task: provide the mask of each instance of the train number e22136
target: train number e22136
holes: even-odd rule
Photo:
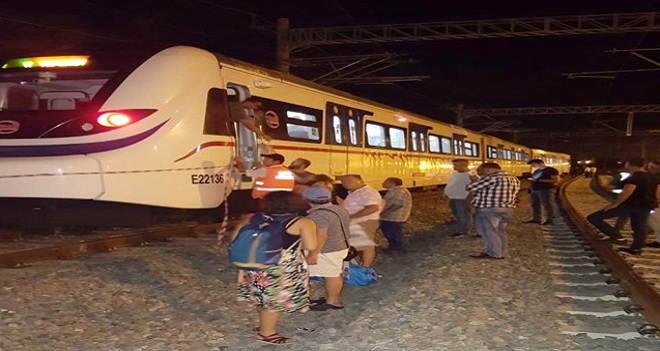
[[[191,180],[192,184],[219,184],[224,183],[225,179],[223,174],[195,174],[191,176]]]

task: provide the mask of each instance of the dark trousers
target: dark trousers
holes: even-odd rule
[[[541,223],[542,219],[542,210],[544,210],[546,216],[545,221],[551,222],[554,220],[555,214],[552,195],[554,194],[554,188],[549,189],[537,190],[531,190],[532,208],[533,212],[532,219]]]
[[[646,237],[647,233],[646,224],[651,210],[647,208],[634,207],[621,205],[618,207],[604,211],[603,210],[595,212],[587,216],[587,220],[599,230],[608,236],[615,239],[622,238],[618,228],[613,227],[603,220],[616,217],[630,217],[630,224],[633,231],[633,242],[630,247],[631,250],[641,250],[645,245]]]
[[[388,242],[388,249],[392,251],[403,251],[403,222],[399,222],[380,220],[380,228],[384,236]]]

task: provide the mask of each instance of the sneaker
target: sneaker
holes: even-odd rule
[[[655,241],[647,244],[646,245],[647,247],[656,248],[660,248],[660,242]]]
[[[618,250],[621,254],[634,255],[641,255],[641,250],[633,250],[629,248],[619,248]]]
[[[594,240],[599,241],[604,241],[616,244],[626,244],[627,242],[627,240],[626,239],[622,237],[614,238],[607,236],[601,236],[597,238]]]

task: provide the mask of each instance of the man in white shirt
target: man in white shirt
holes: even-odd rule
[[[469,161],[466,159],[454,159],[452,162],[455,172],[451,174],[444,189],[444,193],[449,199],[449,205],[452,213],[456,221],[455,231],[453,236],[457,237],[467,234],[472,223],[472,207],[468,198],[469,192],[465,189],[470,182]]]
[[[349,212],[351,221],[349,228],[350,234],[349,243],[356,248],[361,265],[367,267],[371,267],[376,257],[376,244],[374,240],[379,225],[380,213],[382,206],[382,199],[379,193],[375,189],[364,183],[360,175],[354,174],[341,176],[340,179],[343,187],[349,191],[348,195],[340,204]]]

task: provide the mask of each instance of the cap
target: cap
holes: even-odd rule
[[[315,203],[326,203],[331,202],[331,193],[328,189],[321,187],[309,187],[304,190],[303,193],[304,198],[309,201]]]
[[[286,158],[282,155],[278,153],[269,153],[267,154],[260,154],[261,157],[267,157],[272,159],[281,163],[284,163],[285,159]]]

